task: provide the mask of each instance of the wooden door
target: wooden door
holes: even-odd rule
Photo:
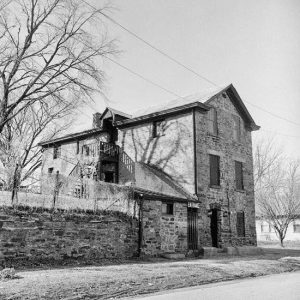
[[[197,214],[198,216],[197,208],[188,208],[188,249],[191,250],[197,250],[198,248],[198,219]]]
[[[212,209],[211,214],[211,233],[212,245],[213,247],[217,247],[219,246],[218,241],[218,210],[216,209]]]

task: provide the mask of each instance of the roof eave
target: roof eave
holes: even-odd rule
[[[229,84],[229,85],[225,87],[220,91],[205,102],[205,104],[209,104],[210,101],[218,95],[222,94],[224,92],[228,92],[228,90],[230,91],[237,101],[237,103],[235,103],[238,107],[238,109],[246,118],[248,122],[249,127],[251,131],[256,131],[260,129],[260,126],[257,125],[252,117],[244,103],[233,85],[234,84]],[[229,96],[230,98],[230,94],[229,92]]]
[[[82,138],[85,137],[104,132],[106,132],[105,130],[99,129],[90,129],[92,130],[88,130],[81,132],[75,133],[51,140],[49,140],[38,143],[39,146],[43,147],[69,141],[73,140],[77,140]]]
[[[114,124],[119,127],[125,127],[137,124],[138,123],[142,123],[149,120],[154,121],[163,117],[167,117],[169,116],[181,114],[185,112],[189,111],[193,108],[197,108],[203,111],[207,111],[211,108],[209,106],[200,102],[197,101],[192,103],[173,108],[172,108],[158,112],[156,112],[127,120],[117,121]]]

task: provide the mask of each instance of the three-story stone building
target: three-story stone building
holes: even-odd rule
[[[207,246],[220,248],[232,245],[256,245],[252,149],[251,132],[260,128],[255,123],[232,84],[211,92],[178,99],[161,106],[148,108],[133,115],[129,115],[108,107],[103,113],[94,115],[93,129],[42,143],[44,150],[43,174],[58,172],[67,176],[83,176],[82,169],[89,170],[84,172],[84,176],[90,176],[95,179],[120,184],[132,183],[138,195],[143,198],[142,209],[142,251],[147,254],[155,255],[167,252],[185,252]]]

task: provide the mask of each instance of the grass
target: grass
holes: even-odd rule
[[[58,269],[44,270],[36,270],[17,272],[18,279],[2,282],[0,286],[0,293],[5,299],[101,299],[118,298],[128,296],[132,296],[177,288],[248,277],[253,277],[270,274],[295,271],[300,269],[300,265],[295,263],[278,261],[278,255],[270,256],[222,258],[214,259],[193,259],[181,261],[170,261],[161,259],[150,262],[144,262],[128,264],[108,266],[96,266]]]
[[[282,248],[279,241],[258,241],[258,245],[259,247],[268,248]],[[284,241],[284,249],[300,249],[300,241]]]

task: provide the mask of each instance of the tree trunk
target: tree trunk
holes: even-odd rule
[[[20,185],[20,175],[19,164],[17,163],[14,171],[12,183],[12,196],[11,201],[12,199],[12,205],[15,206],[18,202],[18,192]]]
[[[279,233],[280,244],[282,248],[283,246],[284,248],[284,242],[283,244],[284,238],[284,237],[282,233]]]

